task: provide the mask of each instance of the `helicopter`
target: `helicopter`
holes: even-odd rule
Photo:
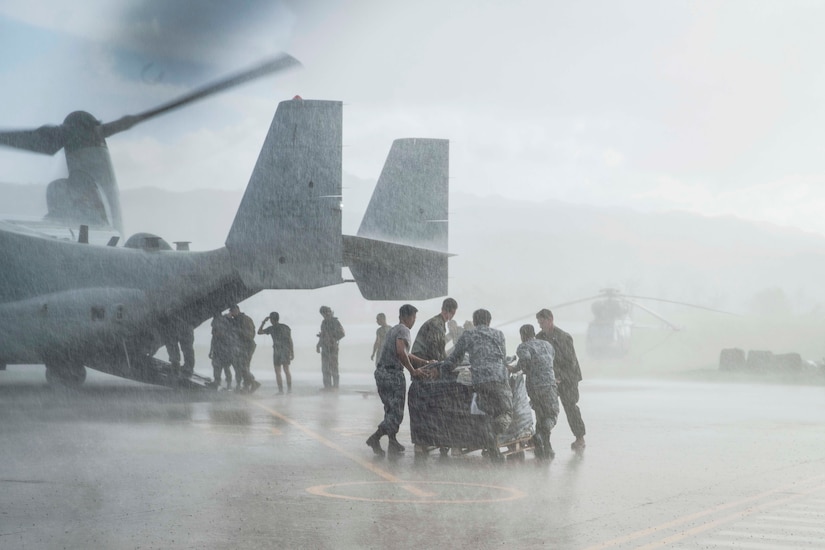
[[[411,137],[394,141],[356,235],[342,235],[342,145],[343,105],[341,101],[292,99],[279,103],[223,247],[209,252],[174,250],[162,237],[138,232],[119,247],[113,236],[102,246],[89,241],[89,226],[118,233],[122,230],[118,190],[104,138],[153,117],[252,77],[258,69],[269,73],[295,63],[285,56],[259,68],[206,87],[148,112],[103,124],[86,113],[69,115],[61,126],[0,133],[3,144],[49,154],[65,147],[70,176],[53,184],[46,223],[78,224],[78,238],[61,238],[20,223],[0,222],[0,371],[10,364],[45,364],[48,382],[73,387],[84,383],[87,368],[146,383],[176,387],[209,388],[211,379],[178,371],[154,356],[173,324],[181,322],[193,327],[264,289],[312,289],[354,281],[367,300],[423,300],[447,294],[448,179],[449,140]],[[348,267],[354,278],[344,281],[343,268]]]
[[[604,288],[596,295],[555,305],[552,310],[592,301],[591,310],[593,318],[588,324],[586,335],[586,350],[589,356],[596,358],[620,358],[626,356],[630,350],[633,327],[639,327],[634,322],[631,315],[635,307],[660,321],[668,330],[679,331],[683,329],[648,307],[641,304],[637,300],[648,300],[674,304],[718,313],[732,314],[728,312],[688,303],[653,297],[628,295],[615,288]]]

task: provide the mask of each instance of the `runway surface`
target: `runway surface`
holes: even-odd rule
[[[79,391],[54,390],[44,383],[42,367],[11,367],[0,375],[0,548],[371,548],[406,547],[623,549],[628,548],[824,548],[825,540],[825,387],[684,380],[588,380],[581,384],[581,407],[588,430],[586,451],[576,454],[568,446],[573,439],[563,413],[552,437],[557,456],[550,464],[537,462],[529,451],[525,460],[493,465],[478,453],[442,459],[436,454],[423,461],[414,461],[407,418],[398,439],[409,448],[400,460],[375,459],[365,442],[384,412],[372,384],[368,373],[343,376],[339,393],[319,393],[319,373],[296,372],[293,394],[277,395],[272,373],[257,373],[264,385],[255,395],[173,391],[129,382],[90,372],[86,385]]]

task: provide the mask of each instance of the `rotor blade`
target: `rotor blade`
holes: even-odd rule
[[[658,319],[664,323],[673,330],[681,330],[681,327],[675,325],[657,313],[650,309],[638,303],[629,300],[625,300],[626,302],[631,304],[636,307],[638,307],[649,314]]]
[[[599,296],[594,296],[554,305],[550,307],[551,311],[559,308],[577,304],[581,303],[604,297],[601,295],[597,295]],[[535,313],[508,320],[501,323],[497,323],[496,326],[503,326],[511,324],[531,317],[535,318]]]
[[[596,299],[603,298],[603,295],[591,296],[593,297],[584,298],[551,306],[551,310],[576,304],[589,301]]]
[[[282,54],[247,70],[232,75],[214,83],[204,86],[175,100],[137,115],[128,115],[114,121],[102,125],[102,131],[104,139],[130,128],[139,123],[182,106],[249,81],[296,66],[300,66],[300,62],[288,54]]]
[[[33,130],[22,130],[0,131],[0,145],[16,148],[38,153],[53,155],[63,147],[63,135],[62,126],[43,126]]]
[[[740,316],[739,314],[698,305],[683,302],[651,297],[640,296],[624,295],[619,295],[625,298],[641,299],[657,301],[666,303],[670,303],[704,310],[724,314],[736,316]]]

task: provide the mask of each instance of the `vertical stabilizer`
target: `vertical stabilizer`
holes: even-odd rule
[[[444,139],[407,138],[394,141],[357,234],[358,236],[442,251],[448,250],[448,187],[449,141]]]
[[[235,268],[246,286],[254,289],[277,288],[317,288],[341,283],[342,253],[341,223],[342,102],[296,99],[279,103],[267,136],[226,242]]]
[[[446,295],[448,287],[448,191],[449,141],[441,139],[416,139],[397,139],[393,144],[356,237],[344,236],[344,258],[364,298],[374,300],[427,299]]]

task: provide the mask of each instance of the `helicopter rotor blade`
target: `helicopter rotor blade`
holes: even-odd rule
[[[62,126],[54,126],[48,125],[32,130],[18,130],[0,131],[0,145],[11,147],[37,153],[52,155],[56,153],[63,147],[64,135]]]
[[[603,298],[603,295],[596,295],[598,296],[593,296],[576,300],[554,305],[549,308],[551,310],[569,306],[584,302],[590,301],[596,299]]]
[[[739,314],[698,305],[684,302],[651,297],[627,295],[621,294],[620,297],[626,298],[650,300],[685,306],[728,315],[739,316]],[[641,305],[642,309],[644,309]]]
[[[173,101],[136,115],[128,115],[114,121],[100,125],[99,135],[106,138],[130,128],[139,123],[164,113],[249,81],[296,66],[300,66],[300,62],[288,54],[281,54],[251,68],[202,87]],[[6,146],[38,153],[53,155],[65,146],[68,138],[65,124],[57,125],[47,125],[31,130],[16,130],[0,131],[0,146]]]
[[[659,314],[652,310],[638,303],[631,300],[624,299],[624,301],[632,305],[641,309],[664,323],[671,329],[675,331],[683,330],[682,328],[674,324]]]
[[[550,307],[549,309],[554,310],[556,309],[589,301],[604,297],[601,295],[597,295],[568,302],[557,304]],[[496,326],[503,326],[511,324],[531,317],[535,318],[535,313],[517,317],[501,323],[496,323]]]
[[[116,120],[102,125],[102,136],[106,138],[131,128],[137,124],[167,112],[249,81],[296,66],[300,66],[300,61],[287,54],[281,54],[250,69],[237,73],[213,83],[209,84],[170,102],[136,115],[128,115]]]

